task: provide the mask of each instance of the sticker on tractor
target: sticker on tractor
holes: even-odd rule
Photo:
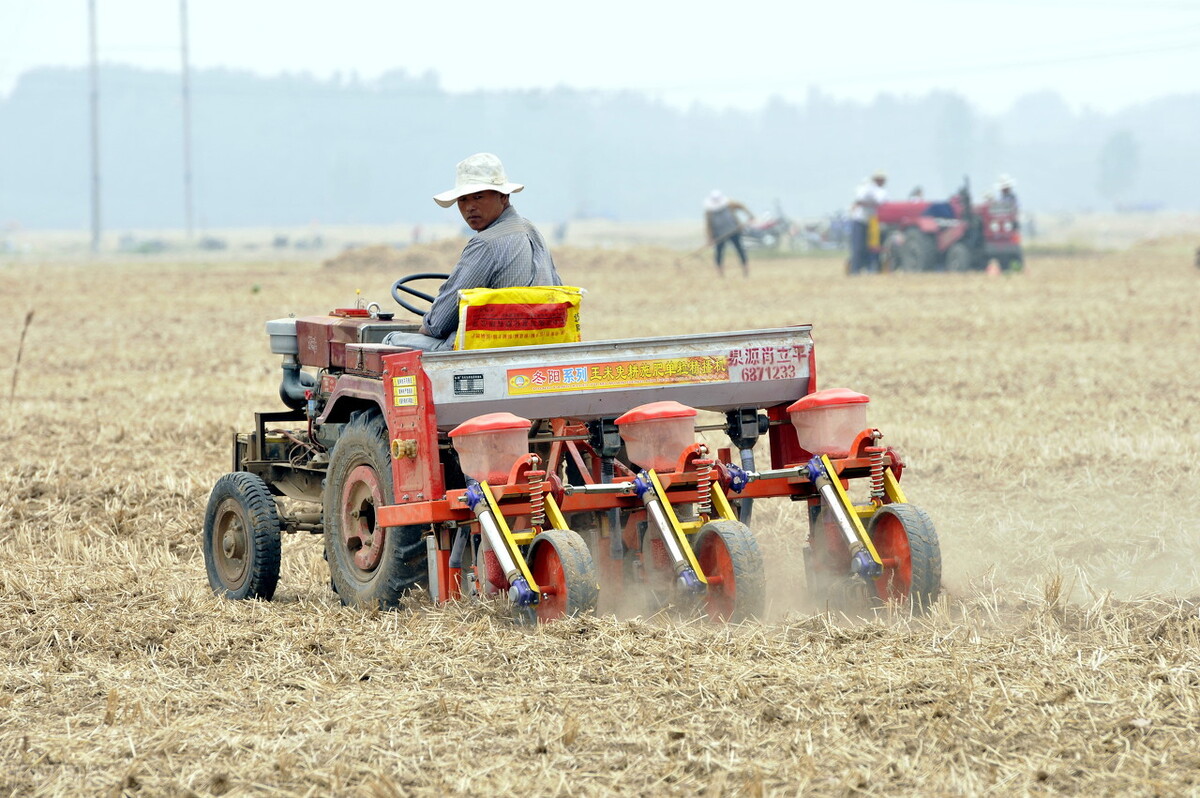
[[[478,373],[474,374],[457,374],[453,375],[453,392],[455,396],[468,395],[482,395],[485,393],[484,388],[484,375]]]
[[[732,380],[743,382],[758,382],[776,380],[788,380],[805,377],[807,372],[802,367],[805,361],[806,348],[793,346],[758,346],[729,350],[728,361]]]
[[[510,395],[515,395],[632,387],[646,387],[684,383],[721,382],[729,379],[728,359],[724,356],[699,356],[646,360],[618,361],[572,366],[508,369],[507,374]]]
[[[414,376],[407,376],[405,377],[395,377],[392,379],[393,387],[393,394],[394,406],[398,407],[407,406],[417,406],[416,387],[416,381]]]

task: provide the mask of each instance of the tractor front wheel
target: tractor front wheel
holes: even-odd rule
[[[747,526],[737,521],[717,520],[705,524],[697,535],[694,548],[698,562],[708,583],[704,603],[708,615],[713,621],[738,622],[762,614],[765,606],[765,581],[763,557],[755,539]]]
[[[973,264],[973,259],[971,251],[966,243],[960,241],[951,245],[947,251],[945,260],[947,271],[956,272],[965,272],[971,269]]]
[[[531,543],[529,561],[531,575],[543,593],[536,607],[536,618],[543,623],[595,609],[599,595],[599,584],[597,568],[586,544],[580,535],[570,530],[546,530],[537,535]]]
[[[376,514],[380,508],[394,503],[392,472],[384,420],[380,414],[371,412],[358,414],[345,426],[330,455],[324,494],[325,551],[333,587],[343,604],[364,607],[394,608],[407,590],[427,580],[426,555],[422,526],[385,527],[377,523]]]
[[[939,540],[932,521],[924,511],[911,504],[895,503],[882,506],[870,519],[868,533],[884,565],[882,576],[875,580],[876,597],[883,602],[910,603],[915,611],[925,611],[938,599],[941,583],[941,557]]]
[[[228,473],[220,478],[211,492],[205,515],[203,549],[209,583],[216,594],[231,599],[271,599],[275,591],[280,573],[281,545],[281,525],[275,500],[264,481],[256,475],[248,472]]]
[[[932,236],[916,229],[911,229],[906,232],[898,264],[903,271],[916,272],[930,271],[935,268],[937,259],[937,249],[936,244]]]

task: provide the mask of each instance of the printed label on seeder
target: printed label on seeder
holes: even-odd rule
[[[684,383],[721,382],[729,379],[728,359],[724,356],[700,356],[696,357],[616,361],[581,365],[510,369],[506,372],[510,396],[554,392],[654,386]]]

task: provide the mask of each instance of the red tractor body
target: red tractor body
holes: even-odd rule
[[[954,271],[983,270],[993,258],[1006,270],[1019,268],[1022,257],[1016,209],[995,203],[973,204],[966,185],[946,201],[908,200],[882,203],[877,211],[880,227],[881,257],[885,271]]]

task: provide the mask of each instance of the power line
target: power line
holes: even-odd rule
[[[101,200],[99,163],[100,159],[99,134],[99,71],[97,54],[96,15],[95,0],[88,0],[89,28],[90,99],[91,145],[91,248],[93,255],[99,251],[101,231]]]
[[[180,0],[181,70],[181,94],[183,121],[183,159],[184,207],[186,234],[189,241],[193,238],[193,200],[191,134],[191,106],[188,23],[187,0]]]

